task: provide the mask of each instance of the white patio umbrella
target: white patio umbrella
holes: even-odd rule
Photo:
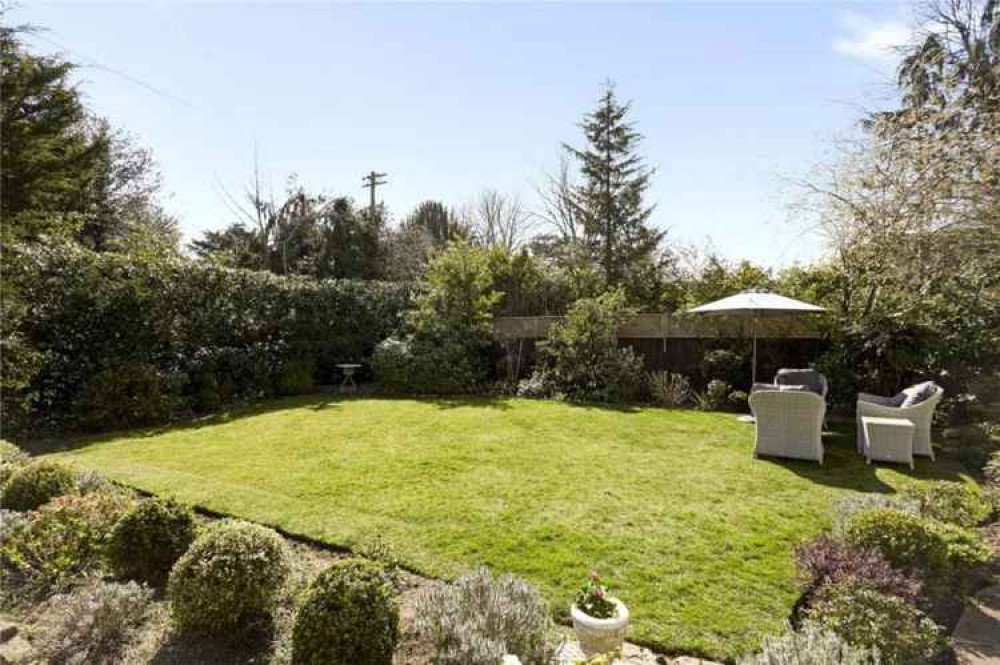
[[[825,312],[824,308],[808,303],[772,293],[760,291],[747,291],[689,309],[686,313],[705,315],[727,315],[751,320],[753,342],[752,383],[756,382],[757,346],[757,325],[760,318],[780,317]]]

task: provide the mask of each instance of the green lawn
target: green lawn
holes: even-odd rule
[[[919,461],[916,473],[902,467],[866,466],[853,452],[853,432],[845,430],[828,435],[826,465],[751,458],[753,427],[736,421],[731,414],[573,406],[555,402],[481,399],[443,400],[334,399],[314,396],[273,402],[194,425],[81,442],[56,456],[142,488],[354,549],[380,533],[412,568],[434,576],[451,576],[477,563],[524,576],[540,587],[560,612],[590,569],[599,569],[633,610],[632,638],[665,650],[729,659],[754,646],[761,635],[779,629],[797,598],[792,557],[793,546],[830,525],[832,502],[851,492],[890,492],[915,478],[957,477],[956,463]]]

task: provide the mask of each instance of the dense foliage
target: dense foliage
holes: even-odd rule
[[[431,585],[421,591],[416,601],[417,630],[433,645],[436,663],[440,665],[497,665],[506,654],[517,656],[524,665],[545,665],[551,661],[555,653],[557,635],[546,604],[538,592],[527,583],[508,575],[496,579],[485,567],[462,577],[449,585]]]
[[[949,563],[947,544],[934,527],[934,523],[922,517],[891,509],[875,509],[857,514],[847,528],[846,540],[857,547],[877,550],[896,568],[917,573],[927,583],[942,583],[950,579],[951,571]]]
[[[929,663],[943,646],[941,631],[935,623],[905,599],[876,591],[852,581],[827,586],[822,596],[808,612],[808,619],[837,634],[854,647],[878,651],[881,661],[885,665],[917,665]]]
[[[823,593],[824,587],[849,582],[883,593],[896,596],[915,604],[920,601],[923,584],[915,575],[892,567],[879,550],[861,548],[841,542],[824,535],[796,549],[796,561],[806,596],[810,600]]]
[[[194,539],[196,532],[194,516],[190,509],[174,501],[150,498],[139,503],[119,520],[111,533],[108,551],[110,562],[116,574],[122,578],[136,580],[155,586],[162,586],[167,580],[170,570]]]
[[[556,322],[550,327],[547,339],[539,345],[539,360],[535,372],[549,387],[550,391],[572,400],[603,402],[619,402],[634,398],[641,386],[643,369],[642,360],[632,349],[619,347],[617,333],[620,326],[635,316],[635,311],[627,306],[623,291],[612,291],[596,298],[579,300],[571,306],[564,321]]]
[[[8,510],[26,511],[35,509],[56,497],[70,492],[76,487],[76,475],[74,471],[60,464],[46,461],[37,461],[14,469],[4,485],[0,497],[0,505]]]
[[[289,573],[289,554],[282,538],[272,530],[253,524],[232,520],[225,520],[213,524],[204,531],[177,562],[170,574],[168,589],[173,618],[181,629],[224,636],[244,632],[270,614],[276,605],[278,594]]]
[[[914,502],[924,516],[963,527],[975,527],[984,521],[992,513],[992,508],[980,489],[971,483],[942,481],[905,487],[902,496]]]
[[[11,603],[21,599],[37,599],[68,588],[84,573],[104,570],[108,535],[114,525],[131,506],[131,498],[124,493],[113,491],[94,491],[84,494],[68,494],[54,499],[29,515],[28,519],[15,526],[0,545],[0,569],[3,575],[2,586]]]
[[[362,559],[345,559],[333,563],[317,577],[310,587],[296,619],[293,636],[292,665],[391,665],[399,631],[398,624],[399,620],[394,589],[384,568],[379,564]]]
[[[5,426],[77,425],[104,428],[162,422],[168,415],[190,409],[204,410],[235,399],[304,390],[315,380],[334,380],[335,363],[359,359],[400,325],[411,296],[411,287],[377,282],[319,281],[229,269],[180,259],[154,259],[118,254],[99,254],[68,245],[33,246],[15,245],[5,248],[5,299],[31,305],[3,319],[4,361],[2,370]]]

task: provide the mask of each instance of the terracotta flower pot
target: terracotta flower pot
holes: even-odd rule
[[[616,605],[615,617],[603,619],[589,616],[574,604],[571,607],[571,615],[575,632],[581,648],[587,656],[607,653],[622,647],[629,622],[630,615],[627,606],[616,598],[612,597],[607,599]]]

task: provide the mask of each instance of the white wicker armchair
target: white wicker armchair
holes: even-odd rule
[[[822,465],[824,452],[822,441],[822,429],[826,408],[824,399],[814,392],[794,390],[758,390],[751,393],[748,403],[756,421],[754,456],[763,455],[817,461]]]
[[[777,385],[804,385],[825,399],[828,396],[829,386],[827,378],[821,373],[812,369],[797,369],[783,368],[778,370],[773,382]]]
[[[943,388],[935,385],[933,392],[928,398],[913,406],[905,407],[897,406],[902,402],[901,395],[887,397],[863,393],[858,394],[856,412],[857,444],[858,451],[863,453],[865,449],[865,432],[861,422],[862,417],[877,417],[907,419],[914,424],[913,455],[929,456],[933,461],[934,456],[931,440],[931,427],[934,411],[944,394]]]

